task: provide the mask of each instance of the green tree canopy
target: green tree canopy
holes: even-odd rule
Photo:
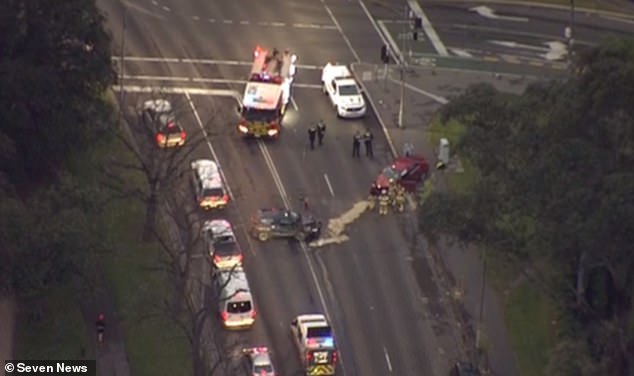
[[[0,5],[0,166],[9,176],[10,180],[23,186],[27,181],[50,179],[68,156],[79,149],[88,147],[107,130],[109,107],[104,100],[103,93],[113,82],[114,77],[110,54],[110,38],[103,28],[103,16],[97,8],[94,0],[69,0],[65,1],[49,0],[32,1],[26,0],[4,0]]]
[[[483,84],[473,86],[442,109],[443,120],[456,119],[466,126],[466,133],[456,148],[461,158],[468,160],[477,171],[477,178],[470,193],[462,194],[435,192],[423,204],[420,211],[421,230],[432,239],[442,234],[465,241],[475,242],[517,263],[530,272],[558,304],[588,329],[576,335],[590,339],[590,333],[595,333],[591,346],[580,346],[592,352],[590,358],[601,362],[601,367],[613,374],[622,374],[631,364],[634,335],[626,328],[631,327],[634,284],[634,40],[618,40],[584,52],[578,56],[576,74],[568,80],[534,84],[521,96],[499,93],[493,87]],[[608,326],[613,334],[609,338],[595,335]]]

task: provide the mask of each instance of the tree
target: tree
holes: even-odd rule
[[[195,150],[206,141],[206,134],[210,134],[210,127],[217,119],[212,115],[205,123],[204,129],[188,134],[186,143],[182,147],[167,149],[158,148],[154,143],[149,141],[154,139],[153,124],[143,123],[141,115],[142,103],[147,100],[165,99],[169,96],[159,90],[149,97],[141,99],[137,105],[135,114],[125,114],[125,119],[132,133],[130,136],[124,129],[117,133],[118,140],[123,143],[128,151],[133,155],[134,163],[123,163],[113,156],[105,171],[103,184],[108,187],[117,195],[124,197],[135,197],[141,200],[146,206],[146,217],[143,238],[147,241],[153,240],[157,217],[161,204],[172,194],[178,193],[182,186],[182,178],[189,175],[189,163]],[[125,177],[129,171],[141,172],[147,181],[147,189],[142,191],[137,190],[131,191],[125,181]],[[177,120],[182,119],[187,111],[191,111],[188,104],[181,99],[180,101],[175,100],[171,101]]]
[[[98,227],[98,222],[94,220],[98,215],[98,209],[93,201],[97,194],[91,187],[83,186],[69,175],[64,174],[59,177],[59,182],[45,190],[41,190],[36,196],[23,200],[10,191],[4,190],[0,206],[0,243],[4,257],[4,261],[0,265],[4,291],[20,297],[29,296],[37,296],[58,285],[70,282],[73,278],[78,277],[85,281],[90,281],[89,271],[95,263],[95,257],[104,250]]]
[[[12,182],[27,190],[33,189],[26,182],[49,181],[54,178],[61,165],[71,155],[91,147],[110,131],[110,115],[112,111],[103,94],[113,83],[114,77],[110,52],[110,38],[103,28],[103,18],[94,1],[78,0],[61,1],[49,0],[36,1],[20,0],[5,0],[0,5],[0,75],[2,79],[0,85],[0,166]]]
[[[456,119],[466,126],[466,133],[455,149],[476,168],[477,176],[472,191],[465,194],[435,192],[420,206],[420,229],[432,239],[444,234],[463,241],[475,242],[518,264],[520,269],[557,304],[582,324],[584,333],[610,328],[610,341],[600,341],[575,333],[577,338],[589,344],[589,358],[612,374],[622,374],[631,367],[633,335],[627,331],[632,316],[634,256],[632,249],[634,238],[634,201],[634,173],[631,167],[634,163],[634,88],[634,40],[621,40],[581,53],[575,74],[570,80],[541,83],[529,87],[522,96],[499,93],[489,85],[474,85],[442,109],[443,120]]]

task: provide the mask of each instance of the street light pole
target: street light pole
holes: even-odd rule
[[[404,17],[405,15],[404,29],[402,34],[401,51],[400,56],[400,97],[399,105],[398,122],[398,127],[403,129],[404,98],[405,93],[404,88],[404,75],[405,53],[404,55],[405,47],[405,41],[408,35],[408,10],[405,6]]]

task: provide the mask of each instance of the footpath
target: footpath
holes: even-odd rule
[[[474,83],[487,82],[506,92],[520,93],[532,79],[526,76],[495,74],[488,72],[462,71],[430,67],[407,68],[404,72],[402,126],[398,127],[401,91],[399,67],[393,65],[385,69],[384,65],[353,64],[352,69],[381,125],[394,155],[400,155],[406,142],[414,145],[414,152],[425,156],[433,167],[436,162],[437,146],[428,144],[428,125],[434,113],[453,96],[460,94],[462,90]],[[448,246],[438,250],[427,247],[431,268],[436,270],[434,277],[440,290],[453,297],[446,309],[455,325],[454,336],[465,359],[476,363],[475,334],[479,316],[483,273],[482,261],[476,252]],[[502,298],[492,288],[486,287],[484,295],[483,336],[488,355],[483,361],[494,375],[512,376],[517,374],[515,358],[504,322]],[[432,179],[435,189],[445,189],[444,180],[439,173],[435,173]]]

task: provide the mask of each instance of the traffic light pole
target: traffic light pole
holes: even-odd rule
[[[408,10],[405,6],[404,13],[405,20],[404,25],[404,30],[401,38],[402,42],[401,46],[400,73],[400,99],[399,103],[398,124],[398,128],[403,128],[404,102],[405,96],[404,78],[404,74],[405,54],[403,53],[405,50],[405,43],[406,37],[409,35],[407,30],[409,25]]]

